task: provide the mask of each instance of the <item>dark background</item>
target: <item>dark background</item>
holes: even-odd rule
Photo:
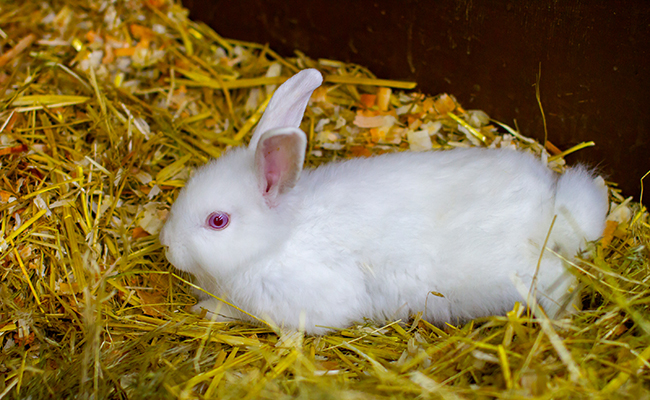
[[[224,37],[264,43],[285,56],[291,56],[296,49],[313,58],[331,58],[365,65],[380,78],[418,81],[418,90],[431,94],[446,92],[455,95],[465,108],[485,110],[491,117],[511,125],[516,121],[522,133],[542,141],[544,136],[541,116],[535,97],[535,82],[541,66],[541,97],[547,120],[549,140],[563,150],[582,141],[595,141],[597,145],[567,157],[569,163],[584,161],[597,167],[623,189],[623,195],[640,197],[640,179],[650,168],[650,88],[648,75],[650,71],[650,3],[644,0],[593,1],[475,1],[469,0],[419,1],[314,0],[310,1],[250,0],[231,1],[213,0],[184,0],[192,19],[206,22]],[[650,204],[650,177],[645,180],[647,190],[643,203]]]

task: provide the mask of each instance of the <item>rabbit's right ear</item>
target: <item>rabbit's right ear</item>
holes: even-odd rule
[[[302,170],[307,143],[306,134],[298,128],[289,127],[268,130],[260,137],[255,152],[255,167],[259,188],[267,204],[271,207],[278,205],[276,201],[278,196],[285,193],[294,187],[300,176]]]
[[[259,122],[249,144],[249,149],[255,149],[260,138],[269,130],[277,128],[291,127],[298,128],[302,120],[307,105],[313,91],[321,85],[323,78],[319,71],[315,69],[305,69],[296,74],[283,83],[275,92]]]

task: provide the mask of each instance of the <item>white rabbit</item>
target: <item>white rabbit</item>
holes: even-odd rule
[[[515,274],[530,287],[537,269],[536,295],[539,302],[551,316],[567,305],[566,297],[575,280],[558,256],[542,249],[554,217],[558,215],[546,245],[571,260],[587,241],[598,239],[602,232],[608,206],[605,182],[578,166],[559,176],[530,154],[511,150],[465,149],[420,153],[404,152],[332,163],[310,170],[302,170],[307,136],[298,128],[311,94],[323,81],[320,73],[313,69],[300,72],[277,89],[247,148],[236,148],[197,170],[179,195],[159,236],[170,262],[177,268],[194,274],[198,285],[249,313],[282,327],[319,334],[369,318],[377,321],[404,319],[422,310],[426,319],[441,324],[508,312],[522,298],[512,281]],[[251,318],[211,298],[198,304],[228,317]]]

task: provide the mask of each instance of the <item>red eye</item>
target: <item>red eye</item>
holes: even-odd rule
[[[226,228],[229,224],[230,220],[229,221],[229,216],[227,213],[219,212],[213,212],[208,216],[207,220],[207,224],[211,229],[218,230],[222,230]]]

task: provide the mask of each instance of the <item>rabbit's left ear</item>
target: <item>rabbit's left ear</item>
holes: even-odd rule
[[[265,132],[259,139],[255,152],[255,167],[259,188],[268,205],[272,207],[276,206],[278,196],[285,193],[294,187],[300,176],[303,165],[307,142],[305,133],[296,127],[270,129]]]
[[[268,131],[272,129],[290,127],[298,128],[302,120],[307,105],[313,91],[321,85],[323,78],[319,71],[315,69],[305,69],[296,74],[281,85],[274,93],[265,111],[258,124],[249,144],[249,149],[255,149],[260,138]]]

